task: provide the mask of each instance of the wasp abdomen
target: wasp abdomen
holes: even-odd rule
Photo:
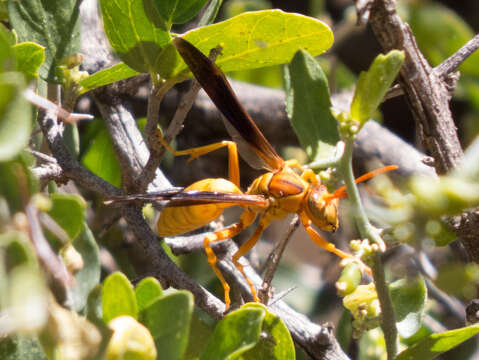
[[[231,203],[213,203],[215,204],[193,205],[187,206],[169,207],[165,208],[161,213],[157,223],[158,231],[159,236],[173,236],[183,234],[194,230],[206,225],[219,217],[223,213],[224,209],[236,205]],[[206,179],[196,182],[185,189],[185,191],[194,191],[192,190],[204,191],[242,194],[241,190],[233,183],[225,179],[219,178],[215,179]]]

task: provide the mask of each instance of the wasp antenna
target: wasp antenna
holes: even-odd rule
[[[398,165],[389,165],[378,169],[374,170],[363,175],[355,179],[355,183],[358,183],[366,181],[377,175],[381,174],[398,169]],[[340,188],[336,189],[333,193],[326,197],[329,200],[336,198],[343,198],[347,196],[346,191],[346,186],[341,186]]]
[[[398,169],[398,165],[388,165],[377,169],[367,173],[361,176],[356,179],[355,180],[356,183],[363,182],[372,178],[373,177],[386,172],[392,171]]]

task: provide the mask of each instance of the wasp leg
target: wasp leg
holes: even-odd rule
[[[235,254],[233,255],[232,260],[235,266],[241,273],[251,289],[251,293],[255,302],[260,302],[260,301],[253,283],[247,276],[244,271],[243,265],[239,263],[239,259],[248,252],[252,249],[259,239],[259,238],[264,230],[269,224],[271,220],[267,220],[263,217],[261,218],[258,226],[253,235],[244,243],[241,246]]]
[[[342,258],[358,260],[354,255],[345,252],[339,249],[333,244],[324,239],[320,234],[313,229],[311,225],[311,221],[304,212],[299,214],[302,223],[306,231],[315,244],[328,251],[337,255]],[[361,265],[368,274],[372,274],[371,269],[366,265],[361,262]]]
[[[156,136],[159,142],[169,151],[175,156],[183,156],[188,155],[191,157],[187,160],[189,162],[199,157],[226,146],[228,148],[229,168],[229,180],[239,187],[240,183],[239,162],[238,157],[237,144],[232,141],[223,141],[216,143],[199,147],[183,150],[175,150],[165,141],[163,137],[160,129],[157,129]]]
[[[289,159],[291,160],[286,160],[285,163],[286,166],[297,169],[301,171],[303,171],[304,170],[302,166],[297,159]]]
[[[220,241],[234,236],[252,224],[256,216],[255,212],[248,210],[246,210],[242,215],[239,223],[234,224],[229,227],[225,229],[220,230],[206,236],[204,240],[204,246],[208,261],[209,264],[219,279],[224,289],[225,311],[229,308],[231,302],[229,294],[230,287],[217,267],[217,258],[210,244],[214,242]]]
[[[320,183],[319,182],[316,175],[312,169],[304,169],[302,175],[301,173],[301,178],[306,181],[310,183],[311,185],[316,186]]]

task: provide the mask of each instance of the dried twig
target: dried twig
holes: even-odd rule
[[[300,223],[298,215],[295,215],[289,225],[286,233],[281,239],[271,253],[265,263],[265,270],[261,287],[259,288],[258,295],[262,303],[267,305],[269,300],[271,297],[271,284],[274,275],[276,271],[283,253],[291,237],[294,232],[298,227]]]
[[[43,233],[38,217],[39,213],[37,208],[33,204],[29,203],[26,207],[25,212],[28,220],[30,237],[40,262],[46,273],[49,281],[50,286],[58,302],[66,305],[70,305],[69,290],[73,282],[73,278],[66,268],[65,265],[61,259],[51,248]]]
[[[405,92],[424,143],[434,157],[436,170],[440,174],[447,172],[458,165],[463,155],[449,107],[450,94],[447,86],[427,62],[418,48],[414,37],[408,25],[403,23],[396,11],[394,0],[375,0],[372,5],[370,13],[370,25],[382,47],[387,51],[394,49],[404,50],[406,54],[405,60],[400,73],[400,79],[401,85]]]
[[[469,55],[478,48],[479,38],[475,37],[437,68],[433,70],[418,49],[413,35],[408,25],[404,24],[396,12],[394,0],[375,0],[371,9],[370,24],[379,41],[385,50],[402,49],[407,53],[401,72],[401,85],[405,92],[418,128],[426,147],[432,154],[437,172],[441,174],[450,171],[458,165],[463,157],[463,153],[458,139],[456,129],[449,108],[450,95],[446,75],[452,71]],[[451,226],[458,235],[468,254],[474,262],[479,263],[479,248],[476,244],[479,240],[479,210],[474,209],[463,212],[459,218],[450,219]]]
[[[438,76],[444,79],[448,76],[447,75],[454,71],[474,52],[479,49],[479,34],[478,34],[470,40],[463,46],[457,51],[447,59],[437,66],[434,69]]]

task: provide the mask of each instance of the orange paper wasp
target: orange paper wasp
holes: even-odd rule
[[[175,156],[187,155],[193,159],[223,147],[227,147],[229,156],[229,180],[221,178],[200,180],[181,191],[171,191],[166,193],[124,196],[115,200],[170,200],[161,213],[157,224],[159,236],[174,236],[192,231],[206,225],[219,217],[226,208],[237,205],[241,206],[244,210],[238,223],[205,236],[204,246],[209,263],[223,285],[226,309],[230,306],[229,286],[216,265],[217,258],[211,247],[211,243],[231,238],[250,226],[259,215],[258,225],[252,236],[246,241],[232,257],[233,263],[248,283],[255,301],[259,301],[254,285],[246,275],[239,259],[255,245],[266,227],[274,220],[279,220],[291,213],[298,214],[302,224],[313,241],[321,247],[343,258],[353,258],[353,255],[343,252],[321,237],[319,233],[313,229],[312,224],[323,230],[334,232],[338,226],[338,199],[346,196],[345,186],[330,194],[311,169],[301,167],[297,160],[284,161],[277,153],[239,102],[225,76],[212,61],[186,40],[176,37],[173,42],[178,51],[200,84],[227,120],[226,126],[235,141],[225,141],[177,152],[164,143]],[[240,153],[251,166],[269,171],[254,180],[245,193],[241,190],[237,146],[243,146]],[[364,181],[380,173],[396,169],[396,166],[388,166],[361,176],[356,182]]]

